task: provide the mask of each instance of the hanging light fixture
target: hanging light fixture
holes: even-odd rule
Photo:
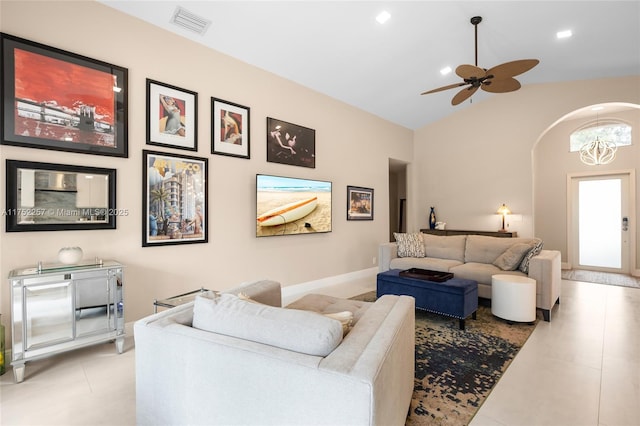
[[[589,165],[602,165],[611,163],[614,160],[617,149],[617,144],[607,141],[603,141],[599,139],[599,136],[596,136],[595,140],[584,144],[580,149],[580,158],[583,163]],[[596,112],[596,129],[599,128],[598,114]]]

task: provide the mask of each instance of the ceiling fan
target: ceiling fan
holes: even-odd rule
[[[455,95],[451,101],[452,105],[457,105],[469,98],[480,88],[487,92],[496,93],[501,93],[514,91],[519,89],[522,85],[513,77],[532,69],[540,62],[536,59],[525,59],[508,62],[486,69],[478,67],[477,37],[478,25],[483,20],[479,15],[471,18],[470,22],[474,25],[475,31],[475,66],[468,64],[459,65],[456,69],[456,74],[464,80],[462,82],[445,86],[421,93],[422,95],[434,93],[458,87],[467,86]]]

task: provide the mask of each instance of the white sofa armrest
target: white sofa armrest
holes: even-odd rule
[[[530,259],[528,277],[536,280],[537,285],[536,296],[536,304],[538,308],[542,309],[545,321],[550,321],[550,312],[555,304],[559,302],[561,287],[561,255],[559,251],[555,250],[543,250],[537,255]]]
[[[379,253],[378,257],[379,261],[379,272],[384,272],[390,269],[390,263],[392,259],[397,258],[397,243],[393,242],[387,243],[381,243],[379,246]]]

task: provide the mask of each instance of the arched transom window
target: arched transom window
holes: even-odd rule
[[[619,120],[612,119],[602,120],[596,122],[592,122],[585,125],[574,131],[570,136],[570,152],[579,152],[581,147],[597,138],[601,140],[610,142],[618,146],[627,146],[631,145],[631,126]]]

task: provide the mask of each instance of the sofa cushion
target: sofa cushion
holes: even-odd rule
[[[442,236],[426,234],[423,234],[423,238],[425,246],[425,257],[456,260],[460,262],[464,262],[465,256],[465,244],[467,236],[465,235],[449,236]]]
[[[394,233],[394,237],[396,240],[398,249],[397,252],[398,257],[425,257],[425,251],[422,233]]]
[[[432,258],[430,257],[425,257],[423,258],[395,258],[390,261],[390,269],[399,269],[404,270],[412,268],[416,268],[432,270],[442,272],[448,272],[451,268],[462,264],[462,262],[456,260]]]
[[[337,320],[341,323],[343,331],[343,336],[346,335],[353,325],[354,323],[354,313],[348,310],[342,311],[337,311],[329,313],[320,313],[329,318]],[[247,301],[253,303],[261,303],[254,300],[249,297],[244,293],[241,292],[237,294],[239,299]],[[306,310],[317,311],[310,309],[303,309]]]
[[[532,239],[530,238],[507,238],[476,235],[468,235],[465,250],[465,262],[486,263],[491,264],[503,253],[511,246],[518,243],[531,243]]]
[[[496,274],[510,274],[524,276],[523,272],[517,271],[504,271],[492,264],[470,262],[472,263],[467,263],[451,268],[450,270],[454,275],[455,278],[469,279],[477,281],[480,284],[491,285],[492,281],[492,276]]]
[[[526,253],[530,251],[533,245],[528,243],[518,243],[511,246],[494,261],[493,264],[501,269],[505,271],[512,271],[518,269]]]
[[[533,241],[533,246],[525,256],[520,264],[518,269],[523,273],[528,274],[529,270],[529,263],[532,257],[537,256],[542,251],[543,245],[543,241],[536,237]]]
[[[339,321],[312,312],[274,307],[242,300],[232,294],[216,294],[211,291],[197,296],[194,303],[193,318],[193,327],[199,329],[252,341],[310,355],[325,356],[332,352],[340,343],[343,337],[342,326]]]

